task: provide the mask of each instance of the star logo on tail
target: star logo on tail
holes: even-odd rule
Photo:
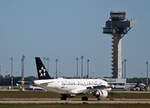
[[[46,70],[46,69],[43,68],[45,67],[41,67],[40,71],[39,69],[40,77],[42,77],[46,76],[46,72],[45,74]]]

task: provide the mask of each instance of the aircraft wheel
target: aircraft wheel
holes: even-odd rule
[[[67,100],[67,97],[65,96],[63,96],[59,99],[63,100]]]
[[[101,96],[96,96],[97,100],[101,100],[100,97]]]
[[[82,97],[82,101],[88,101],[88,97],[87,96],[83,96],[85,97]]]
[[[99,96],[97,99],[98,100],[100,100]]]

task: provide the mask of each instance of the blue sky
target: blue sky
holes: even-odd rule
[[[149,13],[150,7],[149,8],[150,1],[148,0],[94,0],[0,0],[0,63],[2,66],[2,74],[5,75],[7,70],[10,74],[10,57],[13,56],[14,60],[14,75],[20,75],[21,67],[20,68],[21,61],[21,57],[23,54],[26,56],[25,61],[25,76],[33,75],[37,77],[36,70],[34,61],[34,57],[37,56],[43,57],[45,56],[50,58],[50,74],[54,77],[55,67],[55,59],[58,58],[59,60],[59,70],[62,76],[74,76],[75,70],[75,58],[78,57],[85,56],[84,63],[84,75],[86,72],[86,59],[89,58],[90,60],[90,75],[93,76],[93,75],[102,77],[107,76],[111,76],[111,48],[112,42],[111,36],[102,33],[102,28],[105,24],[105,21],[108,20],[110,11],[125,11],[127,15],[125,16],[129,19],[135,19],[137,23],[136,28],[131,30],[123,39],[122,47],[123,53],[123,59],[126,58],[127,60],[127,77],[142,77],[146,76],[146,60],[150,60],[150,52],[149,48],[150,44],[149,28],[150,22],[149,23],[150,15]]]

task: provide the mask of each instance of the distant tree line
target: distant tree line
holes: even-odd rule
[[[10,75],[6,75],[4,76],[0,75],[0,86],[10,86],[11,84],[11,76]],[[33,81],[37,79],[37,78],[33,76],[29,76],[24,78],[25,84],[30,85],[34,82]],[[20,84],[21,82],[21,77],[13,77],[13,85]]]
[[[127,83],[142,83],[146,84],[147,80],[147,78],[127,78]],[[150,79],[148,79],[149,85],[150,83]]]

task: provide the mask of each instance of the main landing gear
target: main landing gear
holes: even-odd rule
[[[66,99],[70,97],[69,96],[65,94],[62,94],[60,100],[68,100]],[[86,96],[84,96],[80,99],[83,101],[88,101],[88,97]]]
[[[63,94],[60,99],[61,100],[67,100],[68,95],[65,95]]]
[[[80,99],[82,99],[82,101],[88,101],[88,97],[86,96],[84,96]]]
[[[100,97],[101,96],[96,96],[97,100],[101,100]]]

